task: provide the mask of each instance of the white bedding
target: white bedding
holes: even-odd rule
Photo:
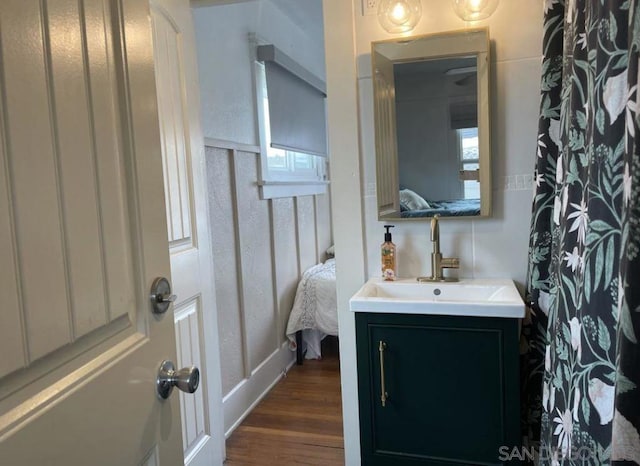
[[[303,341],[306,346],[306,359],[316,359],[320,357],[320,341],[327,335],[338,335],[338,329],[336,295],[335,259],[329,259],[325,263],[315,265],[305,271],[298,285],[293,307],[289,319],[286,332],[292,350],[296,349],[295,333],[299,330],[303,330]]]

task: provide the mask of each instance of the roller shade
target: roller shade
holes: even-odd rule
[[[269,113],[271,147],[321,156],[327,155],[325,103],[326,94],[323,82],[272,45],[258,46],[258,60],[264,62],[265,66]]]
[[[475,128],[478,126],[477,109],[477,101],[466,101],[464,102],[456,102],[450,104],[450,111],[451,129]]]

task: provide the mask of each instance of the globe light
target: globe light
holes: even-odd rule
[[[399,33],[411,31],[416,25],[421,18],[422,12],[421,0],[381,0],[378,7],[378,19],[383,28],[388,32],[393,33]]]
[[[498,6],[498,0],[452,0],[453,9],[460,18],[466,21],[477,21],[485,19],[491,16]]]

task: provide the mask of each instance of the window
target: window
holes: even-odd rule
[[[463,179],[464,199],[480,199],[479,168],[479,156],[478,127],[475,128],[464,128],[456,130],[458,136],[459,146],[461,179]]]
[[[326,150],[325,94],[273,60],[266,59],[255,62],[256,91],[257,99],[261,154],[261,170],[259,183],[262,198],[287,197],[322,193],[326,192],[328,182]],[[285,60],[289,60],[288,65],[308,73],[285,55]],[[279,53],[272,45],[268,53]],[[258,58],[261,58],[259,46]]]

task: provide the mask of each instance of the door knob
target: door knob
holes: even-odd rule
[[[162,399],[167,399],[170,395],[174,387],[186,393],[194,393],[197,389],[199,385],[200,374],[198,368],[194,366],[184,368],[176,371],[173,362],[166,360],[161,363],[158,373],[157,382],[157,390],[158,396]]]
[[[166,312],[172,302],[176,301],[177,296],[171,293],[171,286],[168,280],[163,277],[157,277],[154,281],[151,288],[150,298],[152,305],[154,314],[162,314]]]

